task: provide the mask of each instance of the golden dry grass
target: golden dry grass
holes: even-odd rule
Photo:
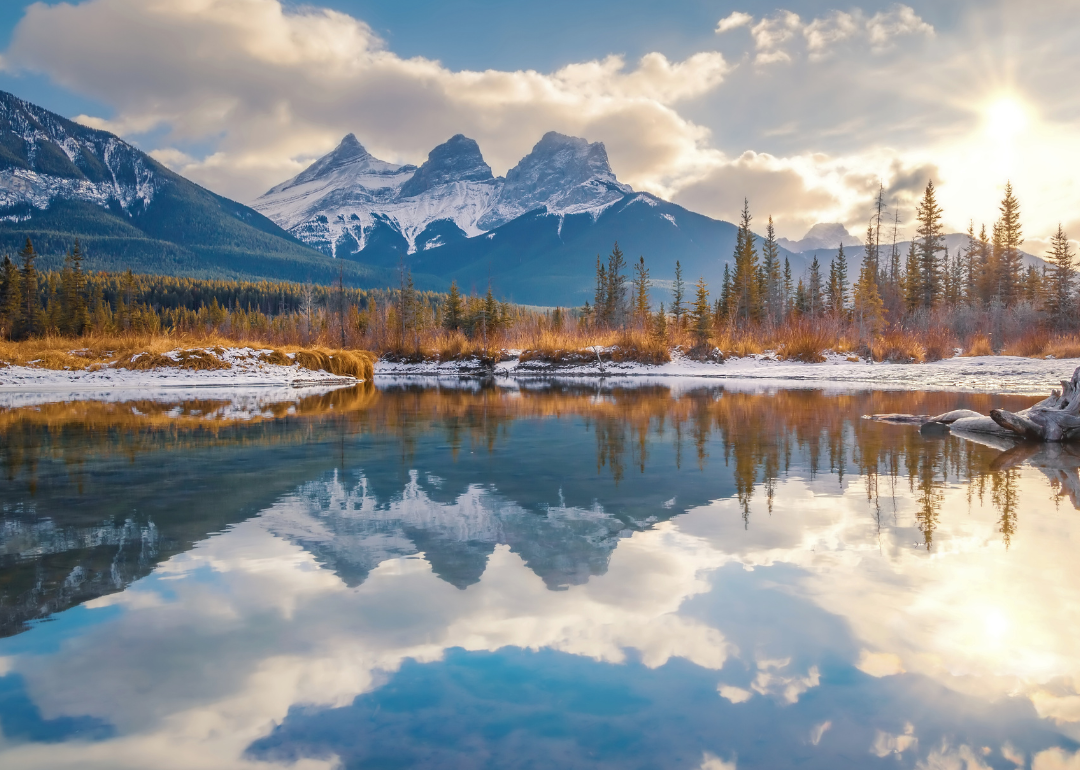
[[[1002,352],[1005,356],[1038,357],[1044,356],[1049,342],[1049,334],[1042,330],[1035,330],[1007,344]]]
[[[994,354],[992,344],[990,339],[986,334],[980,333],[971,337],[964,349],[962,355],[966,357],[987,356]]]
[[[830,338],[823,330],[808,323],[800,323],[784,328],[778,337],[778,342],[776,346],[777,356],[780,360],[791,361],[800,361],[810,363],[817,363],[825,360],[824,351],[830,347]]]
[[[922,363],[927,359],[926,349],[914,334],[900,330],[895,330],[886,333],[875,341],[873,353],[875,360],[906,363]]]
[[[162,367],[196,370],[228,369],[231,365],[217,357],[227,348],[271,348],[259,354],[259,359],[267,363],[288,366],[298,363],[305,368],[370,380],[373,376],[374,356],[369,352],[357,350],[335,350],[321,347],[309,348],[290,346],[277,349],[250,342],[241,342],[216,335],[197,337],[185,335],[149,334],[92,335],[75,339],[52,336],[16,342],[0,341],[0,364],[58,370],[82,370],[99,368],[106,365],[135,370],[149,370]]]
[[[1057,336],[1049,340],[1043,351],[1045,355],[1051,355],[1057,358],[1080,358],[1080,335]]]
[[[668,343],[640,330],[605,332],[590,336],[572,332],[558,332],[544,330],[523,341],[527,344],[522,351],[520,361],[541,361],[556,364],[586,364],[597,361],[598,355],[601,361],[630,362],[657,365],[669,362],[671,357]]]

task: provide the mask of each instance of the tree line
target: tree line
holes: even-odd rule
[[[935,184],[929,181],[916,208],[915,231],[903,256],[898,245],[899,215],[894,212],[890,245],[882,241],[889,237],[884,188],[880,187],[863,244],[864,254],[856,279],[850,281],[847,255],[840,243],[825,272],[816,254],[804,275],[795,280],[789,258],[781,259],[772,216],[768,220],[763,239],[753,233],[749,201],[744,200],[731,261],[725,263],[719,295],[712,299],[703,277],[688,290],[677,260],[670,307],[652,311],[649,302],[651,280],[643,256],[630,269],[617,242],[606,261],[597,256],[593,305],[585,303],[584,321],[597,329],[638,328],[664,339],[669,324],[692,333],[698,343],[705,343],[714,330],[759,325],[776,326],[793,320],[829,317],[856,324],[861,334],[881,332],[887,321],[898,325],[939,311],[963,308],[995,311],[1025,305],[1058,330],[1074,329],[1080,324],[1075,255],[1066,232],[1059,224],[1042,269],[1024,265],[1019,203],[1010,184],[1006,184],[997,219],[989,232],[984,224],[977,235],[973,221],[969,227],[966,245],[949,253]]]

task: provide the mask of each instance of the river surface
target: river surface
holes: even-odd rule
[[[825,768],[1079,768],[1080,751],[1080,451],[975,442],[861,419],[863,414],[1025,407],[1036,399],[968,394],[764,388],[748,384],[689,381],[621,387],[598,382],[483,385],[387,381],[379,386],[312,394],[190,393],[0,408],[0,768],[26,768]]]

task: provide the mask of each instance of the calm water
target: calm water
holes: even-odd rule
[[[616,387],[591,384],[505,388],[394,385],[255,403],[209,392],[181,401],[58,404],[0,410],[0,765],[4,768],[241,768],[245,767],[450,768],[1033,768],[1080,767],[1080,453],[988,445],[860,420],[864,413],[1025,406],[1033,400],[945,394],[732,390],[732,386]]]

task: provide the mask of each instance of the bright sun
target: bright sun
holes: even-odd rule
[[[1023,131],[1029,125],[1029,119],[1025,107],[1018,101],[1011,97],[1003,97],[989,104],[985,112],[987,132],[999,140],[1009,140]]]

